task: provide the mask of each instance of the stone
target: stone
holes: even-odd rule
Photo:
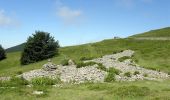
[[[42,91],[33,91],[33,94],[37,95],[41,95],[45,93]]]
[[[68,62],[68,65],[75,65],[74,61],[70,59]]]
[[[0,81],[9,81],[11,78],[12,77],[0,77]]]
[[[47,64],[44,64],[42,68],[43,70],[48,71],[53,71],[57,69],[57,66],[50,61],[52,60],[49,59]]]

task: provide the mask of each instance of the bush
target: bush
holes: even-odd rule
[[[107,72],[113,73],[117,75],[118,75],[122,72],[121,71],[112,67],[108,69]]]
[[[103,64],[99,63],[98,62],[98,67],[97,68],[104,71],[107,71],[107,69]]]
[[[126,72],[125,74],[124,72],[124,76],[131,77],[131,73],[130,72]]]
[[[65,59],[61,61],[61,64],[64,66],[68,65],[68,61],[70,60],[67,59]]]
[[[139,71],[135,71],[133,74],[136,75],[141,73]]]
[[[96,64],[98,63],[93,62],[89,62],[83,63],[85,62],[81,62],[77,63],[77,68],[86,67],[87,66],[91,66]]]
[[[2,60],[6,58],[6,54],[4,49],[0,44],[0,60]]]
[[[121,72],[120,71],[114,68],[109,68],[108,70],[108,74],[106,78],[105,77],[105,82],[114,82],[115,80],[115,75],[117,75]]]
[[[31,80],[31,83],[35,86],[43,86],[50,85],[54,85],[61,82],[62,81],[58,78],[56,79],[52,79],[47,77],[38,77],[40,78],[35,78]]]
[[[83,61],[87,60],[91,60],[95,57],[81,57],[80,60]]]
[[[146,74],[143,74],[144,77],[148,77],[148,74],[144,73]]]
[[[125,56],[118,59],[121,63],[122,62],[127,59],[131,59],[129,58],[131,57]]]
[[[24,73],[20,70],[21,71],[17,71],[16,74],[19,75],[23,74]]]
[[[54,56],[54,55],[58,54],[58,50],[59,46],[58,41],[55,41],[53,36],[52,38],[49,33],[46,32],[36,31],[34,35],[33,33],[33,36],[30,36],[27,41],[24,47],[24,49],[22,53],[21,59],[20,60],[22,65],[24,65],[32,63],[46,59]]]

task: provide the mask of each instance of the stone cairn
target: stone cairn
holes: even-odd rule
[[[48,63],[44,64],[42,69],[46,71],[53,71],[57,69],[57,67],[55,63],[54,65],[51,61],[51,58],[50,60],[49,58]]]

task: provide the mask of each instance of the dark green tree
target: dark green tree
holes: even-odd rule
[[[6,54],[4,49],[0,44],[0,60],[2,60],[6,58]]]
[[[58,55],[58,51],[59,45],[58,41],[56,41],[55,42],[54,37],[50,36],[50,33],[45,32],[41,31],[36,31],[35,34],[34,34],[28,38],[23,51],[21,57],[21,59],[20,60],[22,65],[25,65],[39,61],[49,58],[50,58],[56,55],[57,53]]]

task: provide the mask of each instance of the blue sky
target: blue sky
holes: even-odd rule
[[[26,41],[29,35],[30,36],[37,30],[48,32],[53,36],[54,36],[56,40],[59,40],[61,46],[66,46],[98,41],[109,38],[113,38],[115,36],[126,37],[134,34],[143,32],[148,31],[154,29],[166,27],[170,26],[170,0],[0,0],[0,44],[5,48],[17,45]]]

